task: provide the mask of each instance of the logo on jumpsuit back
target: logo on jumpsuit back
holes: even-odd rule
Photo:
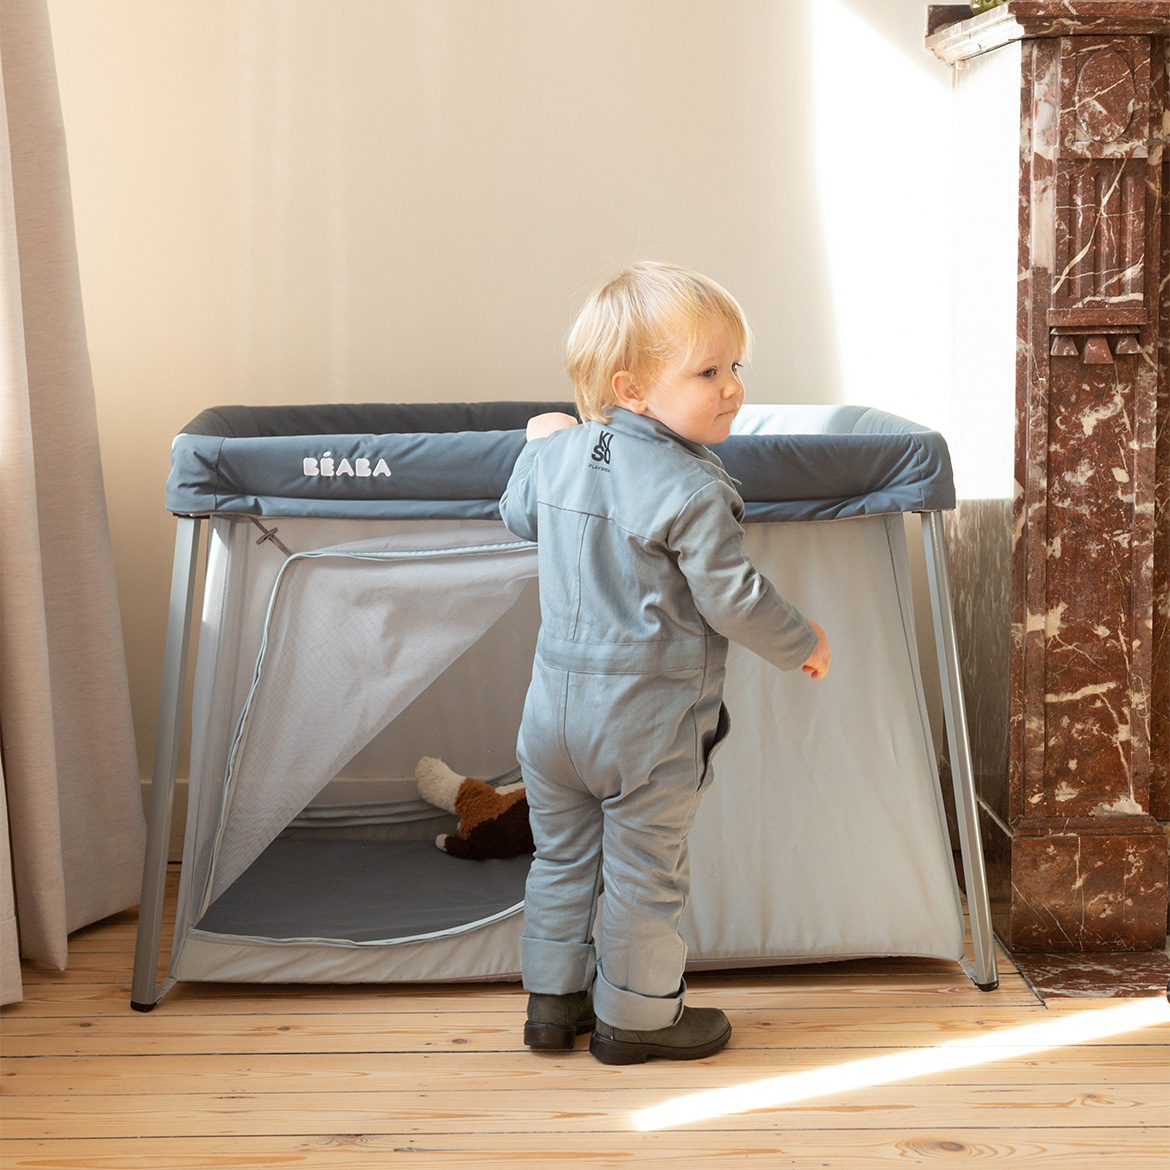
[[[598,441],[593,449],[591,457],[594,463],[592,470],[609,470],[608,466],[610,462],[610,444],[614,433],[602,431]]]

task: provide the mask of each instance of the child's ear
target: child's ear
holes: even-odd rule
[[[640,414],[646,412],[648,405],[642,392],[634,381],[633,376],[627,371],[622,370],[614,374],[611,383],[617,405],[634,413]]]

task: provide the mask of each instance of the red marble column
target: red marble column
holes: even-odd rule
[[[1010,47],[1020,60],[1019,256],[1015,448],[1006,804],[987,820],[998,929],[1011,949],[1019,951],[1155,949],[1166,945],[1167,879],[1168,755],[1168,450],[1168,191],[1166,149],[1170,134],[1166,105],[1170,2],[1125,0],[1012,0],[997,9],[953,23],[956,8],[932,9],[928,48],[956,65]]]

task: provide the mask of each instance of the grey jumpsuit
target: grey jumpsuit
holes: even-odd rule
[[[525,445],[500,504],[503,521],[517,536],[537,542],[542,624],[518,742],[536,849],[527,884],[522,958],[525,986],[532,992],[563,995],[593,985],[596,1015],[614,1027],[647,1030],[673,1025],[682,1012],[686,947],[677,930],[690,890],[687,838],[702,791],[711,779],[711,757],[731,725],[722,701],[728,637],[743,644],[784,670],[803,664],[818,643],[811,626],[754,567],[743,545],[743,503],[716,455],[652,419],[617,408],[610,423],[567,428]],[[601,888],[605,891],[595,949],[595,909]]]

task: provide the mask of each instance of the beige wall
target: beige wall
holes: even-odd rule
[[[70,156],[84,296],[142,771],[151,762],[174,524],[161,505],[171,438],[199,409],[220,403],[537,398],[570,394],[560,366],[560,341],[584,290],[619,263],[643,256],[704,268],[742,299],[759,337],[748,392],[759,401],[864,401],[909,412],[898,393],[925,404],[945,379],[946,277],[928,239],[949,197],[944,176],[920,147],[946,106],[946,72],[920,50],[925,6],[914,0],[66,0],[49,0]],[[913,279],[933,259],[933,280]]]

